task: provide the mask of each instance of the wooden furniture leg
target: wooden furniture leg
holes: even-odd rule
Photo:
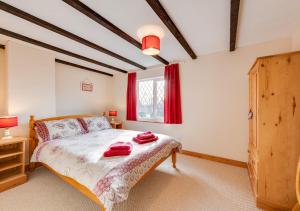
[[[30,168],[28,170],[31,172],[33,172],[35,169],[36,168],[35,163],[30,163],[28,167]]]
[[[176,168],[176,149],[173,149],[172,152],[172,160],[173,168]]]

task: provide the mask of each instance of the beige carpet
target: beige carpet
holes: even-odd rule
[[[231,166],[200,159],[181,155],[179,155],[177,166],[178,170],[172,169],[170,160],[166,161],[134,188],[131,192],[128,200],[120,204],[116,205],[113,211],[199,211],[203,210],[208,211],[238,211],[257,210],[251,190],[246,169]],[[23,185],[17,187],[4,192],[0,194],[0,211],[92,211],[99,210],[96,204],[87,198],[79,192],[43,168],[41,168],[29,175],[29,181]]]

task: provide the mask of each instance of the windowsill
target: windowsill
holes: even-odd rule
[[[140,122],[149,123],[155,123],[164,124],[164,122],[163,121],[151,120],[136,120],[136,122]]]

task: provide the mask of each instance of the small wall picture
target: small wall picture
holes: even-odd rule
[[[83,91],[92,92],[93,90],[93,83],[83,81],[82,83],[81,81],[81,90]]]

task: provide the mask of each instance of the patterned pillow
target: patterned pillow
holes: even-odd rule
[[[98,131],[106,129],[111,129],[111,126],[107,118],[103,116],[99,117],[90,117],[78,119],[81,123],[85,129],[86,131],[91,132]]]
[[[62,138],[74,136],[83,134],[87,132],[81,123],[76,119],[70,119],[72,118],[68,119],[50,121],[46,121],[46,122],[39,121],[35,123],[35,129],[37,134],[40,141],[44,142]]]

